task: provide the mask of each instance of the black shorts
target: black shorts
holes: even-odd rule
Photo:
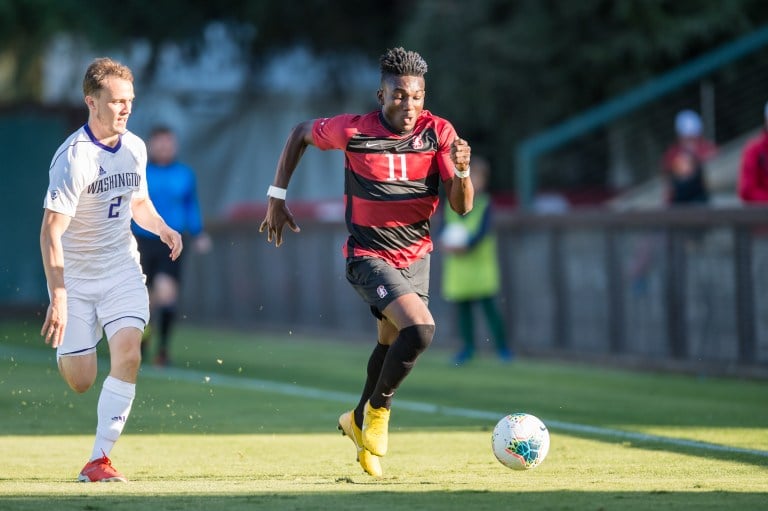
[[[181,274],[181,256],[174,261],[170,259],[170,248],[158,238],[150,238],[142,236],[136,236],[142,269],[146,277],[146,282],[147,286],[151,287],[154,279],[157,274],[162,273],[168,275],[178,282]]]
[[[370,257],[355,257],[347,259],[346,268],[346,275],[347,279],[362,298],[370,306],[372,314],[378,319],[384,319],[382,312],[393,300],[406,294],[415,293],[428,305],[429,297],[430,255],[429,254],[405,268],[397,269],[381,259]]]

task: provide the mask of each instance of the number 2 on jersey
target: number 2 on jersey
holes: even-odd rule
[[[119,212],[120,214],[119,208],[122,202],[123,196],[119,196],[114,198],[109,207],[108,218],[115,218],[119,217]]]

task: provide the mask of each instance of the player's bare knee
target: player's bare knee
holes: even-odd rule
[[[118,370],[122,373],[137,373],[141,363],[141,356],[140,349],[128,350],[122,352],[117,356],[113,357],[112,364],[113,368]]]
[[[116,369],[120,373],[125,373],[132,374],[138,371],[141,361],[141,331],[135,328],[123,328],[116,333],[109,339],[110,361],[112,369]]]
[[[59,370],[62,377],[71,389],[75,392],[80,394],[85,392],[93,386],[97,376],[97,368],[94,355],[70,356],[61,357],[58,362]]]
[[[86,378],[78,377],[68,377],[68,375],[63,375],[65,380],[71,389],[75,392],[79,394],[85,393],[87,391],[92,387],[95,380]]]
[[[82,384],[78,382],[69,382],[69,385],[72,390],[79,394],[83,394],[84,393],[91,388],[92,384]]]

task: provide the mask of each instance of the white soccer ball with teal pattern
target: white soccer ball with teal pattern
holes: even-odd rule
[[[502,418],[494,428],[492,438],[492,449],[495,456],[504,466],[517,470],[525,470],[534,468],[541,464],[548,452],[550,443],[549,433],[545,424],[535,416],[527,413],[513,413]]]

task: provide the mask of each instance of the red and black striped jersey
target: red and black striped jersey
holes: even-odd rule
[[[450,147],[456,136],[453,126],[446,120],[423,110],[413,130],[406,134],[395,134],[384,125],[380,110],[363,115],[345,114],[316,120],[313,126],[313,141],[320,150],[341,149],[345,154],[345,220],[350,235],[343,248],[344,256],[372,256],[386,260],[394,267],[405,268],[432,250],[433,244],[430,235],[430,219],[437,207],[440,181],[453,178],[453,164],[450,158]]]

